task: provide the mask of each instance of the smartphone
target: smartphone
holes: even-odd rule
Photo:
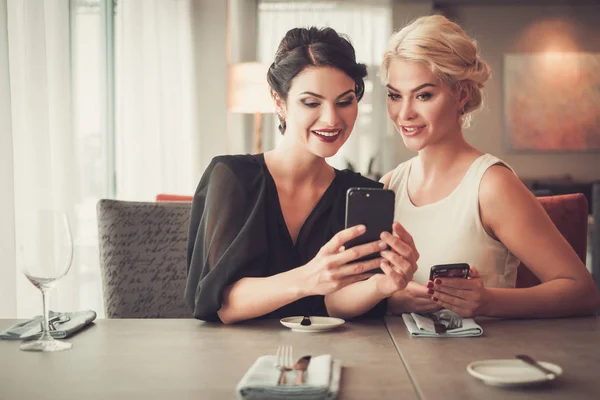
[[[394,214],[395,196],[394,192],[386,189],[372,188],[362,188],[354,187],[347,190],[346,197],[346,204],[345,227],[348,228],[361,224],[366,225],[366,232],[360,236],[349,241],[345,245],[346,249],[358,245],[380,240],[380,236],[383,231],[392,232],[392,227]],[[368,260],[380,257],[379,252],[368,255],[357,260]]]
[[[439,278],[445,277],[460,278],[468,278],[470,269],[468,263],[453,263],[447,264],[435,265],[431,267],[430,272],[429,280],[433,281],[434,279]]]

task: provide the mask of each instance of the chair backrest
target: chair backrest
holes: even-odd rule
[[[537,198],[552,220],[559,231],[569,243],[584,263],[586,259],[587,239],[588,206],[586,198],[582,193],[562,195],[555,196],[541,197]],[[540,284],[539,279],[522,262],[518,267],[517,273],[516,288],[522,288],[531,287]]]
[[[191,208],[190,203],[152,203],[109,200],[100,200],[97,205],[99,236],[100,260],[106,318],[191,318],[192,314],[183,299],[187,273],[186,256],[188,229]]]

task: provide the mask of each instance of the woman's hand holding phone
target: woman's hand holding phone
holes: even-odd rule
[[[442,307],[450,310],[465,318],[469,318],[481,315],[485,315],[485,308],[489,300],[489,293],[485,287],[479,273],[475,267],[471,266],[469,273],[469,278],[437,278],[433,281],[428,281],[429,295],[433,301]]]
[[[440,305],[432,300],[427,287],[414,281],[408,283],[405,289],[396,292],[388,299],[388,310],[391,314],[396,315],[413,312],[418,313],[431,313],[436,312],[442,309]]]
[[[394,222],[392,228],[394,235],[387,232],[381,233],[381,239],[389,246],[389,250],[381,251],[381,255],[384,259],[380,266],[384,274],[380,274],[370,277],[376,285],[376,289],[382,296],[389,297],[394,293],[405,288],[412,279],[414,273],[417,269],[417,262],[419,255],[411,235],[398,222]]]
[[[358,259],[370,254],[379,252],[388,246],[382,241],[372,242],[345,249],[343,244],[363,234],[366,230],[365,225],[358,225],[338,232],[329,242],[324,245],[313,259],[302,267],[306,284],[306,295],[327,295],[353,283],[370,278],[373,274],[367,272],[379,268],[382,260],[380,257],[366,261],[352,262]]]

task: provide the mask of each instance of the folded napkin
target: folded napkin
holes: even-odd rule
[[[335,399],[338,395],[341,372],[341,364],[339,360],[332,360],[332,356],[330,354],[312,357],[304,376],[305,380],[302,385],[278,385],[280,374],[280,370],[275,367],[276,361],[276,355],[267,355],[259,357],[246,373],[236,387],[238,399],[262,399],[266,400],[289,399],[315,400],[320,399]],[[288,382],[294,382],[297,371],[288,371],[286,377]]]
[[[91,323],[96,317],[95,311],[91,310],[61,313],[59,312],[49,311],[50,333],[53,338],[60,339],[68,337],[80,330],[85,326]],[[0,332],[0,339],[15,340],[25,339],[25,340],[41,338],[42,328],[42,316],[37,316],[31,319],[14,325]]]
[[[407,328],[412,336],[419,337],[472,337],[481,336],[483,333],[483,329],[471,318],[462,318],[462,327],[448,330],[442,334],[436,334],[433,320],[422,315],[414,313],[409,314],[405,313],[402,317]]]

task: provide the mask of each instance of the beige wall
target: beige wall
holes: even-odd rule
[[[433,10],[433,2],[420,0],[412,1],[402,1],[396,0],[393,2],[392,21],[392,29],[395,32],[419,17],[432,14]],[[389,150],[392,154],[383,154],[384,162],[384,172],[394,169],[399,164],[415,156],[416,152],[411,151],[406,148],[399,133],[395,129],[390,119],[388,118],[386,142],[384,148]],[[391,158],[393,161],[388,160]]]
[[[568,174],[576,179],[585,180],[600,179],[600,153],[524,154],[516,154],[508,152],[503,144],[502,111],[502,62],[503,54],[509,52],[536,51],[545,46],[549,39],[547,35],[531,34],[530,27],[535,23],[552,19],[557,27],[566,27],[573,39],[570,46],[580,51],[600,52],[600,6],[580,6],[576,7],[560,6],[549,7],[535,6],[455,6],[447,13],[480,43],[483,58],[492,66],[493,76],[491,81],[487,86],[487,107],[476,117],[471,128],[464,132],[469,142],[483,151],[489,152],[503,159],[513,167],[521,178],[560,177]]]
[[[202,0],[197,0],[193,3],[194,51],[194,59],[196,67],[197,103],[199,132],[195,137],[194,147],[199,150],[198,156],[194,161],[194,167],[198,182],[207,165],[214,156],[226,153],[227,109],[227,64],[226,60],[227,16],[226,1]]]

